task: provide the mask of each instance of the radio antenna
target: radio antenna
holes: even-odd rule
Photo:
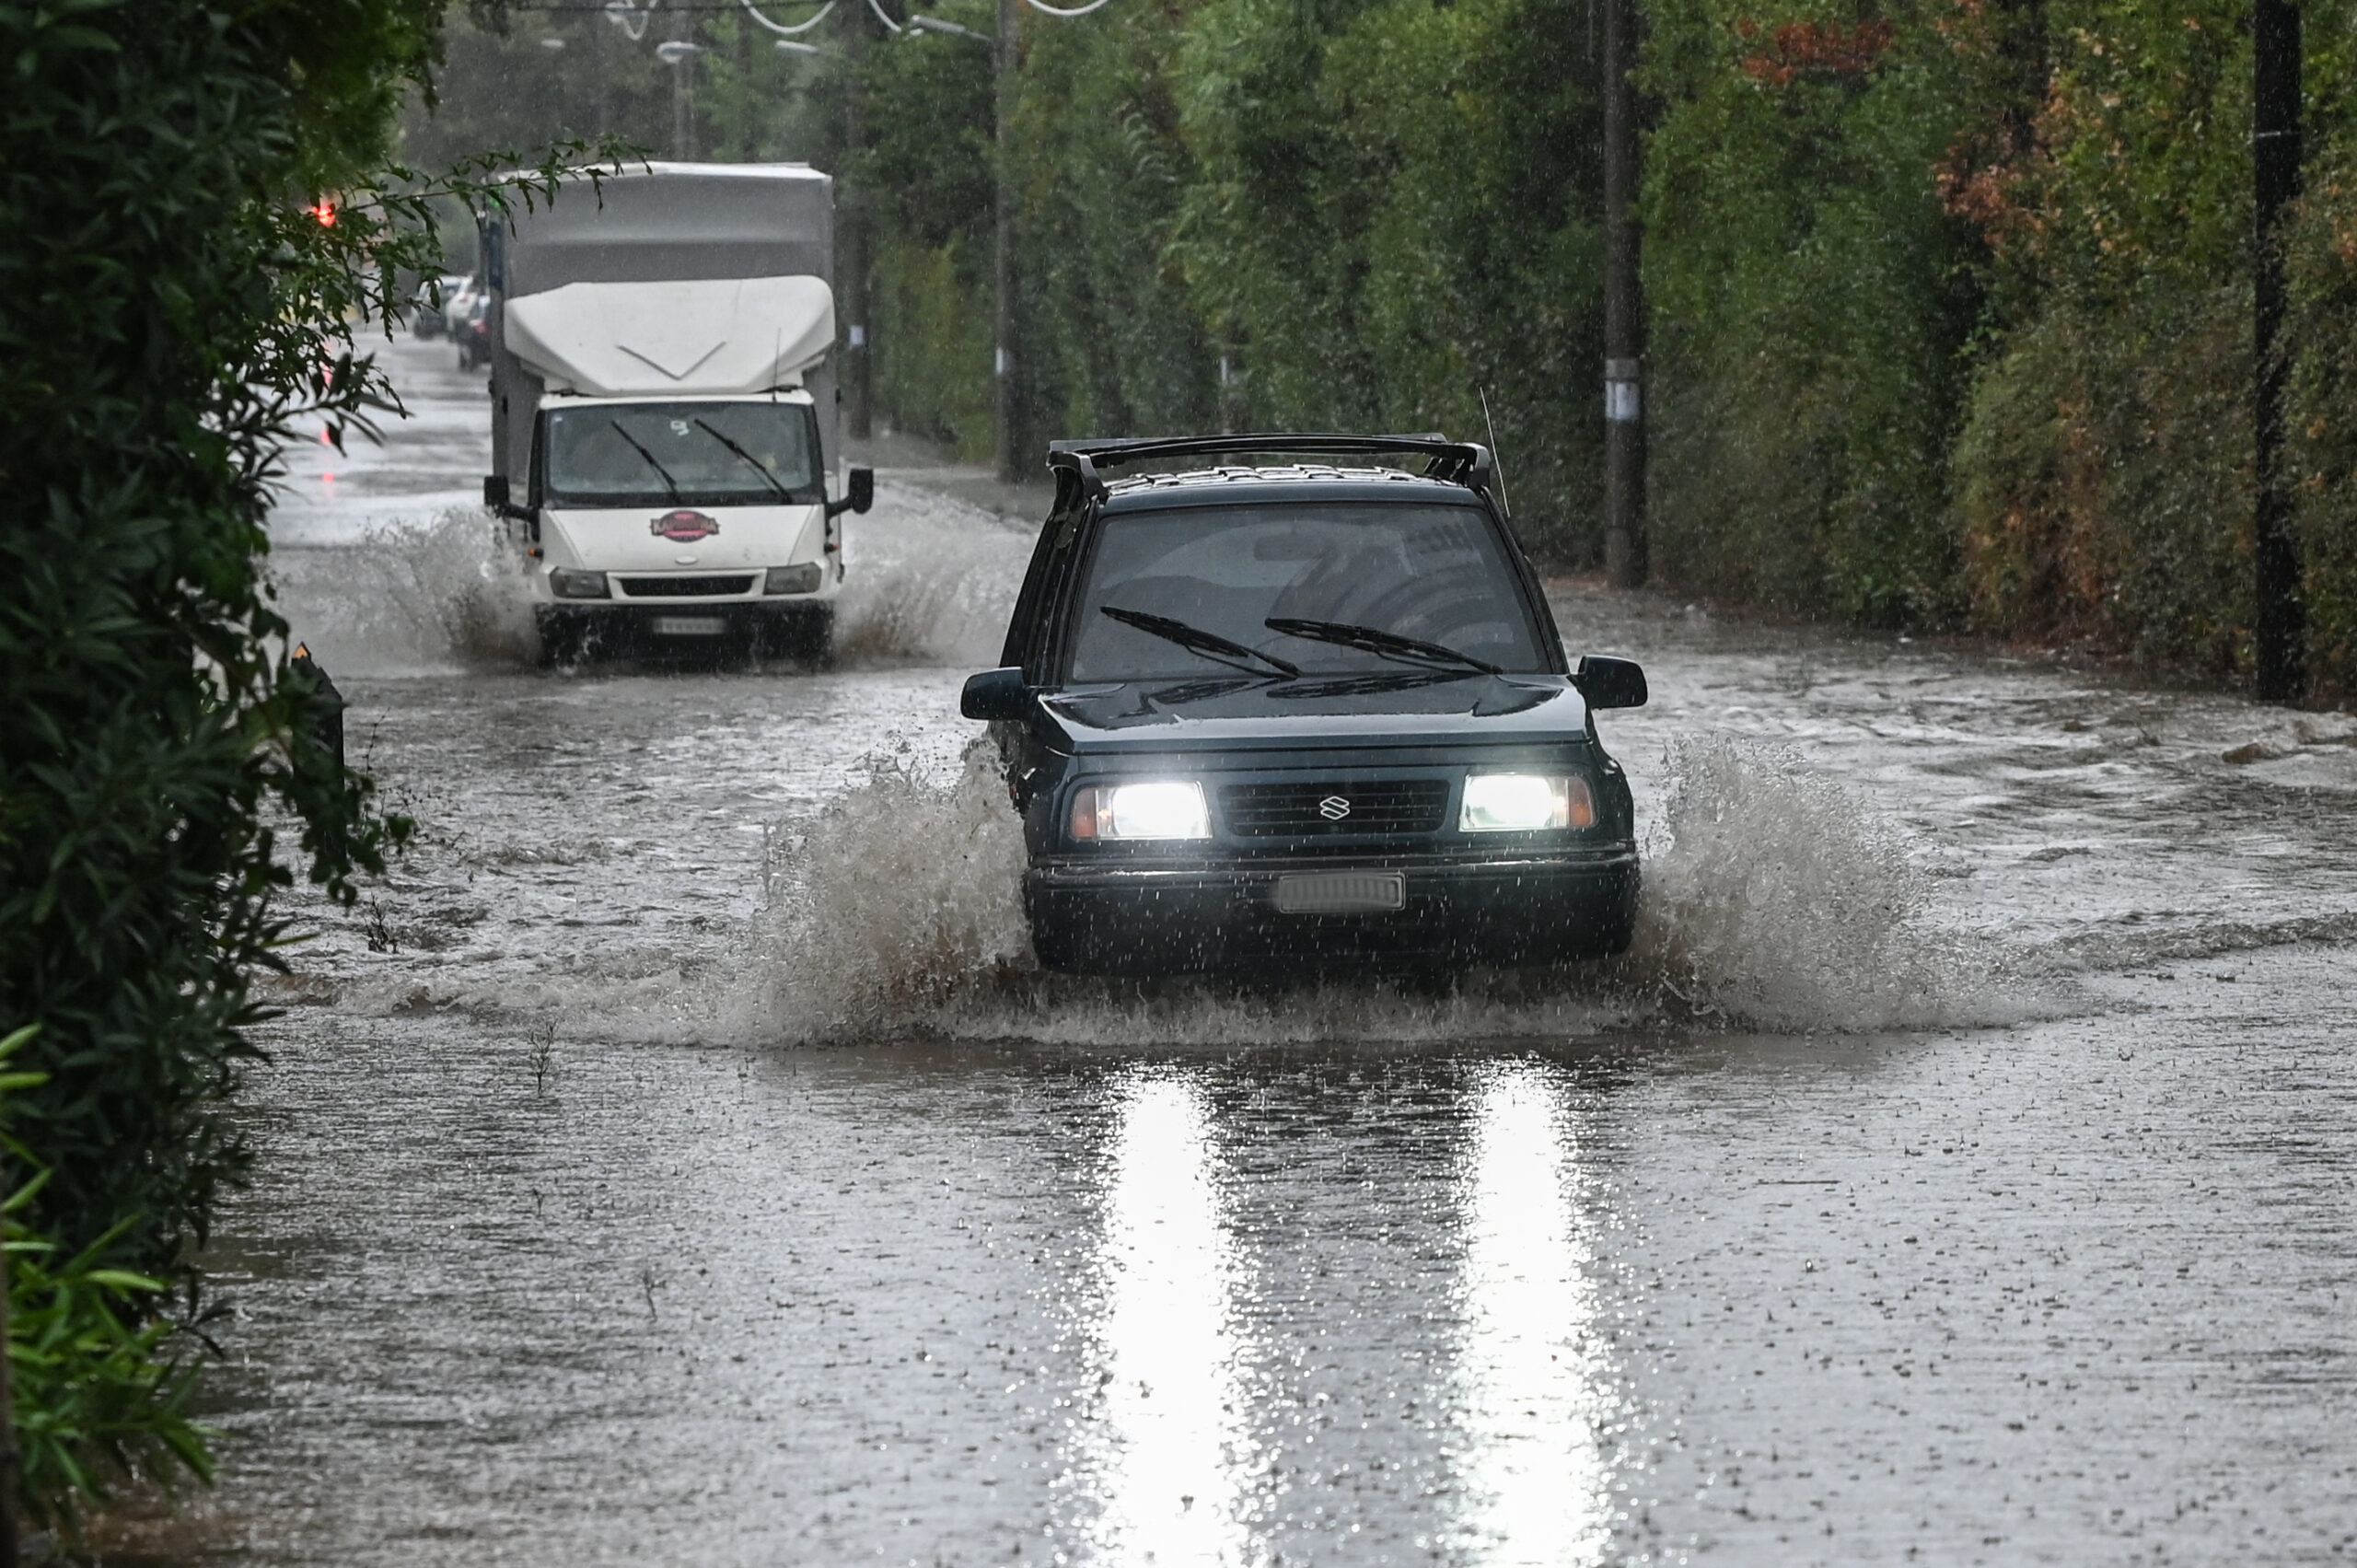
[[[1498,477],[1500,507],[1511,516],[1511,506],[1507,492],[1502,455],[1499,451],[1493,421],[1487,401],[1485,389],[1477,385],[1477,394],[1480,400],[1489,437],[1494,471]]]

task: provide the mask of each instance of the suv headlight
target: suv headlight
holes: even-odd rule
[[[1458,826],[1460,832],[1528,831],[1593,827],[1596,818],[1594,800],[1585,778],[1577,775],[1502,772],[1469,774],[1463,794]]]
[[[552,593],[558,598],[587,599],[610,598],[607,577],[603,572],[576,570],[559,567],[552,569],[549,580]]]
[[[1082,788],[1074,794],[1068,819],[1070,836],[1076,841],[1123,840],[1199,840],[1212,837],[1202,786],[1195,781],[1155,781]]]
[[[771,567],[767,571],[763,591],[767,595],[805,594],[817,591],[821,584],[822,567],[815,562],[793,565]]]

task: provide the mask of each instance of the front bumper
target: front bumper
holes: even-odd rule
[[[750,646],[755,653],[823,658],[830,653],[834,608],[830,598],[806,597],[751,599],[680,600],[663,602],[563,601],[536,605],[535,615],[544,651],[552,657],[563,658],[657,652],[690,652],[703,646]]]
[[[1633,933],[1641,874],[1634,847],[1623,844],[1558,852],[1466,852],[1438,856],[1317,855],[1183,865],[1061,858],[1036,863],[1025,877],[1025,899],[1038,957],[1050,969],[1076,972],[1134,975],[1279,968],[1364,969],[1392,962],[1453,970],[1546,964],[1599,958],[1626,951]],[[1295,914],[1279,912],[1275,895],[1279,878],[1295,874],[1362,870],[1401,873],[1405,880],[1404,908],[1384,913]]]

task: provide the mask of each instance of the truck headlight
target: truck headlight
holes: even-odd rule
[[[558,598],[596,599],[610,598],[607,577],[603,572],[576,570],[559,567],[552,569],[549,581],[552,593]]]
[[[1460,832],[1526,831],[1593,827],[1596,818],[1593,797],[1585,779],[1582,776],[1503,772],[1469,774],[1462,799],[1458,827]]]
[[[1212,837],[1202,786],[1194,781],[1156,781],[1081,788],[1074,796],[1069,817],[1069,831],[1074,840],[1198,840]]]
[[[768,595],[807,594],[817,591],[821,583],[822,568],[818,563],[807,563],[794,565],[771,567],[767,571],[763,592]]]

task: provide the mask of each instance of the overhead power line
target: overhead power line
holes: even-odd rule
[[[801,23],[791,25],[783,24],[772,21],[757,8],[752,0],[742,0],[744,11],[761,26],[774,34],[789,37],[807,32],[819,25],[834,8],[837,0],[827,0],[819,11]]]

